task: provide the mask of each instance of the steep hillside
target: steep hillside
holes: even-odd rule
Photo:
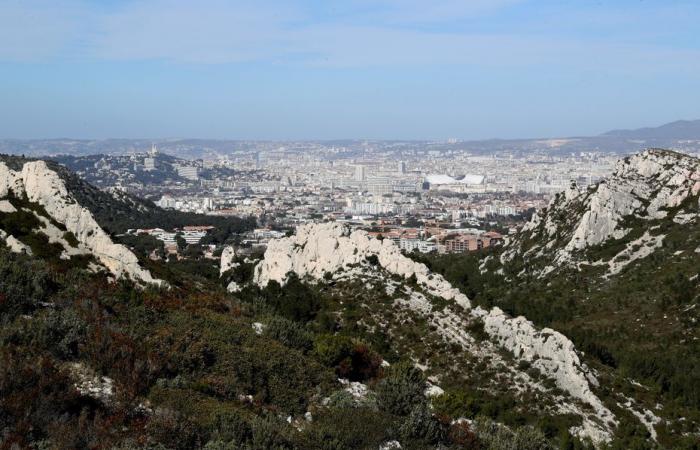
[[[52,252],[61,259],[71,260],[77,257],[84,257],[95,260],[105,267],[117,278],[125,277],[144,283],[161,283],[139,265],[138,258],[125,246],[114,243],[99,225],[90,211],[80,204],[63,179],[43,161],[22,161],[13,159],[7,162],[0,162],[0,180],[1,224],[3,237],[12,250],[17,252],[36,253],[41,256],[51,256]]]
[[[103,266],[118,278],[125,276],[148,283],[159,282],[142,265],[157,269],[160,277],[167,275],[168,268],[156,268],[143,251],[133,253],[123,243],[132,248],[141,244],[134,236],[123,235],[128,229],[145,228],[161,228],[169,230],[186,226],[199,225],[214,226],[201,243],[222,245],[235,235],[254,228],[256,224],[254,217],[245,219],[209,216],[162,209],[149,201],[138,198],[116,189],[101,190],[84,181],[66,168],[54,162],[0,155],[0,235],[9,247],[18,252],[24,252],[96,270]],[[182,278],[174,275],[176,282]]]
[[[555,197],[550,205],[534,217],[515,238],[501,258],[503,263],[510,263],[517,259],[527,260],[525,269],[540,277],[555,271],[570,268],[579,268],[583,265],[603,267],[604,276],[617,274],[634,261],[647,257],[664,246],[664,239],[674,239],[674,234],[698,227],[700,218],[700,160],[671,151],[652,149],[619,161],[612,176],[606,180],[586,188],[571,187]],[[693,252],[696,248],[690,240],[687,250]]]
[[[416,342],[408,342],[402,350],[430,368],[429,372],[437,379],[456,385],[450,372],[463,365],[466,372],[472,364],[495,374],[491,380],[484,380],[480,388],[486,391],[502,391],[509,397],[521,402],[533,395],[540,400],[540,412],[546,414],[571,414],[578,418],[578,425],[570,427],[572,433],[598,443],[609,441],[617,421],[610,411],[593,392],[598,386],[596,376],[580,359],[573,345],[566,337],[552,329],[538,329],[524,318],[510,318],[498,308],[487,310],[472,306],[468,298],[439,275],[430,273],[427,267],[404,256],[392,241],[369,238],[363,230],[351,233],[340,224],[330,224],[300,226],[294,236],[271,242],[262,261],[255,268],[254,281],[263,288],[271,281],[283,284],[291,272],[301,279],[309,278],[321,282],[350,282],[365,286],[369,293],[381,290],[387,298],[378,304],[362,299],[369,315],[360,321],[369,328],[379,327],[382,333],[390,335],[402,334],[401,323],[391,323],[390,316],[397,314],[413,315],[428,326],[421,334],[426,333]],[[433,341],[435,346],[450,345],[454,354],[447,356],[452,363],[439,367],[436,359],[426,355],[425,341]],[[522,403],[518,406],[526,411],[530,408]]]
[[[699,211],[700,165],[696,158],[664,150],[649,150],[620,161],[612,175],[604,181],[588,188],[572,187],[559,195],[501,250],[477,254],[416,257],[468,294],[472,303],[484,307],[499,307],[511,315],[524,315],[538,326],[556,329],[571,339],[581,352],[582,360],[598,373],[601,386],[617,404],[610,409],[625,425],[617,428],[618,438],[628,446],[647,445],[655,440],[672,449],[697,439],[700,419],[700,331],[698,327],[700,295],[700,215]],[[624,410],[631,405],[639,409],[631,415]]]
[[[288,450],[383,449],[486,449],[552,450],[557,447],[580,449],[587,447],[569,433],[599,432],[596,409],[556,387],[559,380],[576,379],[584,368],[555,357],[571,349],[555,332],[548,336],[522,321],[521,357],[488,340],[486,328],[500,328],[509,319],[493,313],[481,320],[463,313],[457,303],[431,295],[432,289],[449,289],[444,280],[418,287],[418,276],[388,278],[369,252],[367,261],[353,270],[338,271],[336,279],[302,281],[293,273],[284,278],[284,287],[270,279],[264,288],[253,282],[253,261],[237,258],[230,252],[222,259],[230,265],[219,281],[194,290],[187,284],[178,289],[134,289],[133,283],[108,283],[105,278],[73,267],[62,271],[42,259],[0,248],[0,447],[9,448],[283,449]],[[539,354],[549,345],[550,360],[527,362],[532,343]],[[573,370],[561,376],[547,376],[542,373],[555,365]],[[223,289],[232,277],[243,287],[233,295]],[[396,269],[421,268],[409,260],[401,259]],[[330,227],[325,237],[346,241]],[[389,246],[383,255],[393,261]]]

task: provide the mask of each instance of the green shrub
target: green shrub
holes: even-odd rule
[[[330,367],[334,367],[344,359],[350,355],[353,346],[352,341],[349,337],[338,335],[324,334],[318,336],[314,342],[314,353],[320,362],[324,365]]]
[[[488,340],[489,336],[486,332],[484,328],[484,321],[480,318],[474,318],[469,324],[466,328],[472,337],[478,342],[482,342]]]
[[[292,449],[293,445],[281,432],[280,423],[274,419],[270,418],[260,418],[256,417],[253,422],[252,436],[245,448],[249,450],[283,450]]]
[[[410,412],[401,425],[399,431],[404,440],[417,439],[426,443],[433,444],[437,444],[446,440],[447,434],[446,427],[437,420],[431,413],[426,403],[418,403]]]
[[[312,347],[312,336],[305,328],[298,323],[276,316],[268,320],[265,330],[265,334],[279,341],[286,346],[303,350],[310,350]]]
[[[67,359],[76,357],[78,354],[79,346],[84,340],[87,334],[87,323],[71,309],[64,310],[50,310],[43,319],[39,319],[39,327],[37,331],[38,346],[51,349],[57,357]]]
[[[377,396],[380,409],[399,415],[407,415],[419,404],[426,402],[424,395],[424,391],[426,386],[426,380],[422,371],[408,362],[404,362],[393,365],[389,370],[388,375],[377,385]]]
[[[8,322],[18,315],[29,313],[41,302],[46,302],[57,289],[57,284],[51,276],[44,261],[30,259],[26,256],[12,254],[0,244],[0,323]]]
[[[459,418],[465,418],[472,419],[478,415],[481,411],[481,399],[477,398],[473,393],[461,388],[460,390],[449,390],[432,400],[432,404],[436,411],[440,413],[456,419]]]
[[[528,426],[519,427],[514,431],[500,424],[491,421],[487,419],[480,419],[475,422],[475,430],[480,441],[482,441],[486,450],[553,450],[552,446],[546,439],[542,432],[532,427]]]
[[[306,434],[307,444],[300,448],[316,448],[324,450],[369,449],[377,449],[382,443],[394,438],[394,424],[390,415],[367,408],[361,407],[357,408],[347,409],[334,408],[319,416],[314,422],[315,427]]]
[[[284,288],[280,284],[273,280],[269,282],[265,289],[261,292],[264,301],[278,313],[288,319],[303,322],[312,321],[320,308],[320,299],[318,294],[313,288],[299,280],[295,274],[290,274]]]
[[[230,270],[230,276],[226,280],[226,285],[232,281],[240,285],[243,285],[253,280],[255,263],[247,263],[243,261],[237,261],[238,265]]]
[[[63,238],[70,246],[74,247],[78,247],[79,243],[79,242],[75,235],[71,231],[67,231],[63,233]]]
[[[215,419],[215,429],[212,434],[211,439],[206,448],[237,448],[252,439],[253,433],[251,424],[244,418],[242,414],[236,411],[226,411],[217,415]],[[215,445],[211,442],[218,442],[219,444]]]
[[[322,364],[335,368],[336,373],[339,377],[348,379],[351,381],[365,381],[377,377],[381,372],[381,366],[382,360],[381,356],[374,352],[365,344],[343,335],[336,335],[324,334],[318,336],[314,343],[314,353]]]

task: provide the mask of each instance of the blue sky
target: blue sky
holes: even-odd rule
[[[144,138],[185,137],[246,139],[332,139],[336,138],[463,139],[564,136],[598,134],[609,129],[655,125],[678,119],[700,119],[700,1],[602,0],[324,0],[193,1],[145,0],[0,0],[0,138],[74,137],[79,138],[139,137]]]

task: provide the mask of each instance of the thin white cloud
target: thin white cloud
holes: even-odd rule
[[[405,66],[408,70],[413,66],[446,65],[497,68],[504,70],[516,70],[520,67],[540,66],[544,76],[550,70],[561,68],[600,70],[604,73],[615,71],[631,72],[682,69],[700,69],[700,51],[691,49],[680,49],[661,46],[612,43],[602,40],[551,39],[545,36],[493,34],[438,33],[379,27],[341,26],[319,26],[306,28],[297,38],[296,46],[306,49],[311,56],[306,62],[315,65],[334,67],[360,67]]]
[[[361,13],[352,20],[312,19],[300,4],[271,0],[265,2],[212,0],[154,0],[126,2],[106,9],[84,1],[10,0],[0,3],[0,61],[41,60],[64,57],[123,61],[136,60],[162,60],[186,64],[213,64],[257,61],[332,67],[408,67],[440,65],[496,67],[509,70],[540,65],[543,71],[560,68],[593,69],[604,71],[675,70],[700,70],[700,51],[668,46],[610,42],[589,37],[585,39],[529,33],[510,34],[427,31],[418,26],[396,25],[389,20],[363,22]],[[414,0],[374,0],[377,5],[371,14],[393,18],[396,22],[445,21],[476,14],[485,14],[505,7],[519,0],[436,0],[429,2]],[[361,9],[368,0],[351,0],[351,4]]]

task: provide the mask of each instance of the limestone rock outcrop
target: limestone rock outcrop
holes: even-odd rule
[[[226,246],[223,250],[220,259],[220,275],[233,268],[239,265],[235,261],[236,254],[234,247],[230,246]]]
[[[382,241],[371,237],[362,230],[351,231],[339,223],[303,224],[293,236],[270,241],[263,260],[254,269],[254,282],[263,287],[272,279],[283,285],[289,273],[294,273],[301,278],[324,279],[328,273],[333,277],[345,271],[383,269],[386,273],[408,279],[414,276],[417,285],[424,293],[450,300],[464,308],[467,315],[484,321],[484,330],[503,348],[512,353],[515,358],[529,362],[543,374],[553,379],[558,387],[577,399],[590,405],[599,421],[606,423],[616,423],[615,417],[591,390],[591,385],[596,386],[598,381],[585,364],[581,362],[572,342],[562,334],[550,329],[539,330],[524,317],[510,318],[498,308],[487,311],[479,307],[472,308],[469,299],[440,275],[431,273],[424,264],[418,263],[403,255],[393,241],[386,239]],[[594,421],[585,421],[586,428],[582,433],[597,441],[605,441],[610,438],[607,427],[595,425]]]
[[[289,272],[295,272],[300,278],[308,277],[320,279],[327,273],[333,274],[353,266],[368,264],[371,256],[376,257],[378,264],[389,273],[407,279],[414,275],[417,281],[428,293],[453,301],[468,309],[471,305],[466,296],[453,287],[440,274],[432,274],[424,264],[418,263],[403,255],[398,247],[390,240],[380,240],[372,238],[365,231],[357,230],[351,232],[343,225],[331,222],[322,224],[307,224],[299,227],[293,236],[270,241],[263,260],[255,267],[254,280],[259,286],[265,286],[271,279],[283,284]]]
[[[508,316],[497,306],[487,312],[480,308],[475,308],[475,313],[481,316],[484,323],[484,328],[487,333],[498,341],[501,346],[509,351],[518,359],[527,361],[541,372],[554,379],[558,387],[569,393],[572,397],[585,401],[595,410],[596,416],[606,422],[617,423],[614,416],[591,390],[591,386],[598,386],[598,381],[586,365],[581,361],[573,343],[564,335],[550,328],[537,329],[534,324],[522,316],[512,318]],[[603,436],[598,430],[599,436],[602,440]]]
[[[32,253],[31,248],[25,244],[20,241],[12,235],[8,235],[4,230],[0,230],[0,238],[4,240],[6,245],[12,252],[17,253],[25,253],[31,255]]]
[[[583,260],[579,257],[584,250],[611,240],[623,239],[632,231],[634,224],[669,218],[678,223],[686,223],[697,219],[698,195],[700,191],[700,159],[666,150],[651,149],[618,161],[613,174],[607,179],[587,188],[573,186],[557,196],[523,228],[522,232],[510,243],[509,248],[502,256],[502,261],[509,261],[518,254],[532,258],[545,257],[550,265],[540,274],[545,275],[557,267],[596,262]]]
[[[160,284],[161,280],[154,279],[148,271],[139,266],[138,259],[127,247],[113,242],[106,232],[96,222],[90,211],[78,204],[68,191],[61,177],[54,171],[50,169],[44,161],[32,161],[24,163],[21,171],[11,170],[4,162],[0,162],[0,199],[11,193],[19,197],[26,197],[29,201],[41,205],[53,220],[57,221],[76,237],[79,243],[88,251],[116,277],[128,277],[138,282]]]
[[[115,391],[115,385],[114,380],[108,377],[97,375],[94,371],[83,364],[77,363],[68,363],[67,367],[70,374],[74,379],[74,386],[80,394],[92,398],[105,404],[110,404],[113,399]]]

